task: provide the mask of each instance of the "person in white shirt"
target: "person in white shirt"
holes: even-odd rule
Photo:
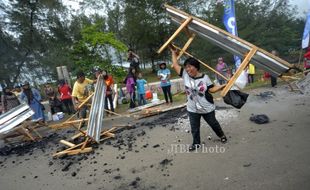
[[[225,84],[217,86],[214,86],[209,77],[209,76],[200,72],[200,64],[197,60],[193,58],[189,58],[185,60],[183,69],[179,64],[177,58],[178,54],[177,50],[171,48],[172,56],[172,66],[179,76],[183,78],[187,97],[187,109],[191,127],[191,131],[193,138],[193,144],[189,147],[189,151],[193,151],[200,147],[200,120],[202,116],[206,122],[207,122],[216,134],[220,139],[222,143],[226,143],[227,139],[219,123],[215,117],[215,107],[211,93],[217,92],[221,90],[225,87]]]

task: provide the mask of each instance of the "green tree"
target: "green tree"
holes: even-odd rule
[[[75,63],[79,69],[86,71],[91,72],[94,66],[99,66],[110,71],[116,78],[120,78],[124,77],[124,73],[120,71],[117,67],[111,65],[111,57],[114,55],[110,55],[115,51],[124,52],[127,50],[127,46],[118,40],[117,40],[114,34],[110,32],[104,32],[103,30],[104,24],[102,20],[94,24],[89,25],[84,27],[81,32],[82,39],[74,44],[72,53]]]

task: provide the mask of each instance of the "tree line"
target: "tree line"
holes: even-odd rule
[[[9,1],[0,3],[0,83],[12,84],[26,81],[39,81],[45,78],[56,79],[56,67],[66,65],[73,74],[80,69],[90,72],[92,67],[96,65],[104,67],[117,77],[122,77],[125,72],[114,64],[122,64],[126,59],[127,48],[131,48],[140,56],[142,64],[150,63],[155,70],[157,61],[169,60],[170,56],[168,51],[160,55],[156,54],[157,50],[178,27],[172,24],[163,7],[165,3],[173,6],[202,19],[216,26],[225,29],[222,21],[223,5],[216,0],[134,0],[85,0],[80,2],[80,11],[75,12],[60,0],[26,0],[22,1]],[[279,52],[281,56],[291,62],[297,60],[304,23],[304,19],[296,17],[296,8],[289,4],[289,0],[235,0],[238,31],[240,37],[268,51],[275,49]],[[233,64],[232,55],[213,45],[204,40],[195,39],[188,51],[213,66],[217,57],[222,56],[228,63]],[[181,36],[176,42],[184,44],[185,36]]]

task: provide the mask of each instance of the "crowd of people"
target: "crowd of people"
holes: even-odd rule
[[[79,118],[87,118],[87,104],[80,106],[86,99],[89,96],[94,84],[100,75],[102,76],[106,84],[105,110],[113,113],[114,111],[113,96],[115,93],[113,88],[114,82],[113,76],[106,71],[98,67],[93,68],[94,80],[92,80],[86,77],[84,72],[81,71],[76,74],[77,79],[72,88],[63,80],[59,80],[55,88],[51,82],[46,83],[44,86],[44,96],[48,101],[52,115],[58,112],[64,112],[70,115],[78,111]],[[31,117],[36,120],[44,120],[44,107],[41,103],[42,99],[40,91],[30,86],[29,82],[25,82],[20,86],[16,85],[13,89],[9,87],[4,88],[1,96],[0,113],[4,113],[24,102],[28,104],[36,113]],[[148,85],[146,80],[144,79],[139,66],[140,64],[140,57],[130,49],[128,51],[127,60],[131,63],[127,74],[123,82],[128,96],[130,109],[135,107],[144,105],[147,103],[146,98],[146,91],[145,86]],[[166,104],[173,104],[173,97],[171,91],[171,72],[165,62],[160,62],[158,65],[157,77],[160,83],[160,87],[163,93]],[[219,74],[216,74],[214,84],[221,86],[226,84],[228,78],[230,78],[233,72],[231,68],[225,63],[223,58],[219,56],[216,68]],[[255,67],[251,62],[246,69],[248,77],[248,83],[254,83]],[[265,73],[264,72],[264,77],[271,77],[271,82],[272,86],[276,86],[276,78]],[[181,70],[176,70],[178,74],[182,75]],[[277,51],[272,51],[272,54],[277,55]],[[176,68],[179,68],[176,63],[172,62]],[[189,99],[193,99],[193,94],[191,94]],[[188,62],[189,65],[196,65]],[[191,75],[190,70],[187,75]]]
[[[185,60],[183,66],[180,65],[178,59],[178,51],[170,47],[172,58],[172,67],[183,80],[185,91],[187,98],[187,110],[189,118],[193,140],[193,144],[189,147],[189,151],[194,151],[200,147],[200,123],[201,117],[205,120],[220,139],[221,143],[227,143],[227,138],[215,116],[215,107],[212,94],[221,90],[226,86],[227,79],[231,78],[233,71],[224,61],[222,57],[218,58],[216,68],[217,73],[215,76],[215,81],[212,82],[209,76],[200,71],[200,62],[194,58],[189,58]],[[64,112],[71,114],[78,112],[78,118],[86,118],[89,105],[84,103],[94,89],[94,84],[99,80],[103,79],[106,85],[104,109],[109,113],[114,113],[113,95],[115,94],[113,86],[114,82],[113,76],[105,70],[98,67],[94,67],[93,72],[93,80],[86,77],[84,71],[79,71],[76,76],[76,80],[72,88],[63,80],[58,80],[57,89],[49,82],[44,85],[44,95],[49,103],[51,113]],[[27,103],[35,113],[32,117],[33,120],[40,120],[45,121],[44,112],[44,107],[41,103],[42,99],[40,91],[30,86],[29,82],[25,82],[20,86],[15,86],[14,89],[8,87],[4,88],[1,97],[1,103],[2,113],[7,112],[22,103]],[[128,60],[130,64],[127,75],[122,82],[128,95],[129,103],[129,109],[135,108],[137,105],[141,106],[146,104],[146,88],[147,82],[144,78],[139,67],[140,61],[139,56],[130,49],[128,52]],[[157,77],[159,81],[159,85],[163,93],[167,105],[174,103],[171,91],[171,72],[164,61],[158,64]],[[248,83],[253,83],[255,74],[255,66],[251,63],[247,66],[246,71],[248,78]],[[265,72],[263,77],[270,77],[272,87],[276,86],[277,82],[276,77],[272,76]],[[272,55],[278,55],[276,51],[272,51]]]
[[[1,96],[1,114],[5,113],[16,107],[22,103],[27,103],[34,112],[34,115],[32,115],[32,120],[39,121],[45,121],[44,112],[44,107],[41,103],[42,98],[40,92],[36,89],[30,86],[29,82],[25,82],[20,86],[18,85],[13,88],[9,87],[10,86],[5,87],[2,95]]]

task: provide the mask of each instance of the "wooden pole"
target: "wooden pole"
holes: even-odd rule
[[[257,49],[255,46],[254,48],[252,48],[250,52],[247,55],[239,67],[236,72],[229,81],[226,85],[224,89],[222,90],[221,95],[223,97],[224,97],[234,84],[235,82],[242,72],[248,65],[251,59],[255,53],[256,53]]]
[[[165,49],[166,49],[169,44],[171,44],[171,43],[184,28],[192,21],[192,17],[188,17],[180,26],[170,38],[166,41],[164,45],[160,47],[160,49],[156,52],[159,54]]]
[[[229,79],[214,69],[205,63],[200,60],[196,58],[192,55],[189,53],[185,51],[184,54],[185,54],[190,57],[194,58],[200,63],[212,71],[220,76],[227,81],[229,81]],[[180,51],[181,51],[181,48],[177,47],[176,45],[172,45],[172,46]]]
[[[195,37],[195,34],[193,33],[188,40],[182,49],[181,49],[177,58],[178,61],[183,54],[188,48],[190,44],[191,44]]]
[[[76,145],[72,143],[64,140],[60,140],[60,144],[61,143],[70,147],[70,148],[75,146]]]
[[[94,92],[86,98],[85,101],[83,101],[78,107],[79,110],[83,105],[84,107],[84,103],[85,104],[91,99],[94,94]]]

